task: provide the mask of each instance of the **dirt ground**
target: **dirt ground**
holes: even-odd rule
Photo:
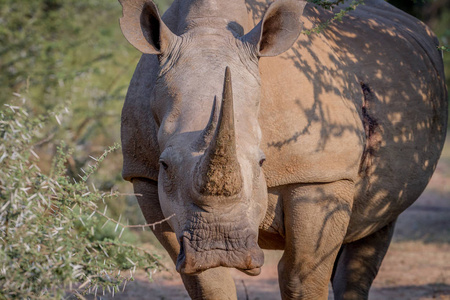
[[[370,300],[403,299],[413,300],[426,299],[450,299],[450,142],[448,137],[444,151],[435,173],[427,189],[414,205],[407,210],[399,217],[393,241],[371,290],[370,295]],[[127,300],[138,299],[161,300],[165,299],[176,300],[189,299],[180,279],[171,263],[167,261],[166,265],[172,268],[169,272],[157,273],[153,275],[153,282],[149,282],[143,274],[137,274],[136,281],[128,284],[124,293],[116,295],[115,299]],[[267,251],[265,264],[260,275],[256,277],[251,277],[233,269],[233,273],[238,293],[238,300],[273,300],[280,299],[277,277],[277,263],[281,253],[277,251]],[[333,299],[332,294],[328,299]]]

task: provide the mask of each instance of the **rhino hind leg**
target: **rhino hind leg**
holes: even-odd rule
[[[337,182],[314,184],[298,184],[282,187],[282,194],[285,228],[285,251],[278,265],[279,281],[282,299],[315,299],[328,299],[328,284],[330,280],[335,260],[345,236],[350,217],[353,198],[354,183],[347,180],[342,180]]]
[[[370,287],[377,274],[383,259],[386,253],[393,235],[395,224],[395,220],[378,231],[362,239],[343,245],[335,265],[335,269],[333,273],[332,282],[334,296],[336,300],[368,299]]]
[[[185,287],[190,297],[194,300],[237,300],[236,290],[234,281],[229,272],[226,268],[214,268],[195,275],[190,275],[182,274],[181,276]],[[133,183],[135,194],[139,194],[143,195],[137,198],[140,206],[147,223],[150,224],[163,220],[164,218],[159,202],[158,193],[158,188],[156,182],[144,179],[134,179]],[[166,221],[153,229],[153,233],[169,254],[175,264],[180,248],[176,235]]]

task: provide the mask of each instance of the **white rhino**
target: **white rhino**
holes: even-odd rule
[[[192,299],[236,299],[235,285],[226,268],[236,268],[250,275],[258,275],[264,260],[261,248],[285,250],[278,267],[282,299],[327,299],[328,285],[331,279],[335,299],[367,299],[370,287],[388,247],[398,215],[415,201],[425,188],[435,168],[443,146],[447,125],[447,97],[441,52],[437,48],[438,40],[424,24],[382,0],[369,0],[339,22],[332,23],[319,34],[308,35],[299,33],[332,18],[333,13],[300,0],[278,0],[272,3],[262,0],[176,0],[161,19],[154,2],[147,0],[120,0],[124,10],[120,25],[127,40],[143,53],[130,85],[122,114],[123,177],[133,183],[143,214],[149,224],[173,215],[168,222],[156,227],[154,233],[172,257]]]

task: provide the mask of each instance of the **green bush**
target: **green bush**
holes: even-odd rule
[[[53,115],[45,131],[47,134],[35,148],[35,152],[41,157],[37,165],[47,174],[59,140],[64,140],[69,147],[76,149],[67,166],[70,176],[75,177],[92,162],[88,155],[97,156],[102,155],[103,145],[111,145],[120,140],[120,114],[127,88],[141,53],[128,43],[121,32],[118,19],[122,16],[122,8],[118,1],[88,0],[0,0],[0,107],[9,102],[13,93],[27,94],[27,109],[36,115],[52,111],[63,103],[70,102],[70,122],[63,122],[61,129]],[[123,181],[120,175],[122,167],[121,153],[110,153],[109,162],[101,168],[94,178],[95,185],[103,190],[118,189],[122,191],[132,190],[131,185]],[[135,224],[143,223],[144,219],[133,196],[112,199],[108,204],[109,213],[116,218],[121,214]],[[167,8],[170,1],[157,0],[158,6],[162,9]]]
[[[116,293],[127,281],[132,280],[133,273],[138,267],[150,271],[157,269],[159,265],[157,258],[150,253],[124,240],[123,235],[127,234],[126,226],[106,215],[106,208],[101,210],[99,206],[109,197],[117,197],[121,194],[114,192],[103,192],[88,183],[100,164],[108,154],[119,148],[119,144],[108,148],[101,157],[94,159],[94,163],[84,171],[78,180],[67,175],[66,161],[72,154],[63,143],[59,147],[50,173],[45,175],[38,166],[38,157],[33,146],[42,135],[47,121],[61,114],[53,113],[38,117],[33,117],[21,106],[5,105],[0,112],[0,211],[0,299],[60,299],[68,293],[76,294],[105,292]]]

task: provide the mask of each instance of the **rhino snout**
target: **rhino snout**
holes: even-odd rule
[[[176,268],[179,273],[188,274],[196,274],[208,269],[222,266],[238,269],[249,275],[259,275],[261,267],[264,261],[264,255],[257,243],[257,234],[248,229],[237,229],[230,231],[225,230],[231,225],[213,225],[207,230],[203,229],[185,230],[180,239],[180,244],[181,248],[177,259]]]

